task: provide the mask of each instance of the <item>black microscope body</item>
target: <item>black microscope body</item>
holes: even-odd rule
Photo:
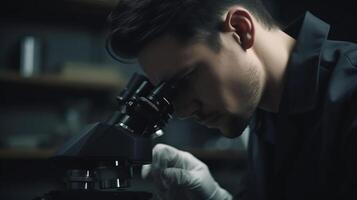
[[[132,167],[150,163],[152,158],[152,139],[163,127],[171,117],[173,111],[173,107],[171,103],[175,90],[175,85],[171,82],[163,82],[157,86],[153,86],[143,75],[134,74],[125,88],[117,98],[119,102],[118,110],[105,122],[99,122],[89,127],[81,133],[61,147],[53,158],[51,158],[57,167],[65,168],[67,172],[65,179],[67,189],[60,191],[52,191],[37,199],[46,200],[98,199],[109,200],[114,199],[119,200],[123,199],[130,200],[135,200],[150,199],[153,195],[147,192],[129,191],[130,183],[133,174]]]

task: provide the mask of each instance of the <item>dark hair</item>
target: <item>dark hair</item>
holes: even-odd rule
[[[222,25],[222,21],[221,17],[225,9],[232,5],[238,4],[249,10],[257,19],[261,23],[270,29],[276,26],[274,21],[271,16],[267,11],[260,0],[119,0],[118,4],[109,16],[110,30],[110,34],[107,39],[107,49],[112,56],[122,62],[126,59],[134,59],[143,47],[153,40],[165,34],[170,34],[183,42],[202,41],[206,42],[213,50],[218,50],[220,46],[218,38],[218,34]]]

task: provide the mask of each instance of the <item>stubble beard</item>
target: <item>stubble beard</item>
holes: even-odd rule
[[[249,71],[248,74],[250,78],[248,84],[250,89],[244,94],[244,98],[246,103],[244,111],[237,112],[236,114],[231,114],[227,115],[225,119],[220,128],[219,128],[223,135],[229,138],[235,138],[240,136],[248,125],[249,125],[250,121],[254,114],[257,108],[262,95],[263,86],[262,82],[262,78],[260,77],[258,72],[256,68],[252,67]]]

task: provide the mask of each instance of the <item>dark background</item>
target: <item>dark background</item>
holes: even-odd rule
[[[116,1],[92,0],[5,0],[0,3],[0,163],[0,199],[31,199],[51,190],[63,187],[62,177],[63,171],[57,169],[48,163],[46,158],[52,155],[56,148],[69,138],[77,133],[87,124],[105,119],[114,109],[116,96],[132,73],[141,71],[136,64],[122,65],[110,58],[104,49],[105,39],[107,33],[106,18]],[[244,171],[246,155],[244,141],[240,138],[232,140],[224,138],[216,131],[207,129],[188,120],[184,121],[173,120],[165,129],[166,134],[155,142],[166,143],[190,151],[208,164],[214,176],[221,185],[233,193],[237,190],[235,186]],[[357,42],[356,13],[352,1],[294,0],[287,1],[279,0],[265,0],[264,2],[277,20],[285,26],[308,10],[331,25],[330,38]],[[32,36],[39,39],[42,50],[40,61],[40,73],[33,77],[25,78],[20,76],[20,41],[26,36]],[[113,81],[109,83],[102,79],[93,79],[89,72],[100,73],[102,68],[107,69],[106,73],[116,73],[121,78],[119,82]],[[79,83],[60,76],[68,65],[79,70],[83,80]],[[139,190],[153,191],[149,183],[140,180],[136,173],[133,187]]]
[[[357,32],[356,22],[357,18],[356,9],[352,0],[342,0],[338,1],[332,0],[293,0],[289,1],[283,0],[264,0],[267,2],[273,2],[271,6],[274,14],[279,21],[283,24],[287,25],[297,17],[302,15],[305,11],[309,11],[313,14],[331,25],[330,39],[351,41],[356,42],[357,40],[356,34]]]

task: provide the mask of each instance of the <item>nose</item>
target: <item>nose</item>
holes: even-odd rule
[[[200,109],[201,105],[201,103],[197,100],[192,99],[190,100],[182,99],[178,99],[173,102],[175,113],[175,115],[179,118],[188,118],[194,115]]]

